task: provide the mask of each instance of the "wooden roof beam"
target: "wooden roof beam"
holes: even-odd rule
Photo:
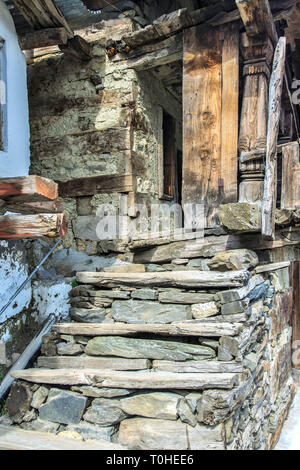
[[[16,7],[24,17],[29,24],[36,30],[48,28],[64,27],[66,31],[69,38],[73,38],[74,34],[67,21],[60,10],[54,2],[53,0],[12,0]]]

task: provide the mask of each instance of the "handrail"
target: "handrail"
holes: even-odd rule
[[[5,306],[1,308],[0,313],[0,318],[3,313],[4,313],[14,300],[30,281],[36,273],[43,265],[47,260],[49,257],[59,245],[62,241],[62,239],[59,239],[56,243],[42,260],[39,264],[30,275],[22,284],[13,295]]]

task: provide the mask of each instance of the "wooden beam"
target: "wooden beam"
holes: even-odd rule
[[[116,192],[125,193],[134,191],[134,178],[132,174],[126,174],[124,175],[104,175],[92,177],[85,177],[72,180],[65,182],[58,182],[59,188],[59,196],[65,198],[70,197],[94,195],[99,194],[110,194]],[[1,198],[1,191],[0,196]]]
[[[91,370],[87,369],[83,370],[63,369],[58,370],[36,369],[29,369],[22,371],[15,371],[11,374],[14,378],[36,383],[63,385],[92,385],[101,388],[149,389],[184,389],[197,390],[211,388],[232,389],[238,382],[239,378],[239,374],[227,373],[213,373],[209,374],[199,373],[184,373],[180,374],[165,372],[138,372],[119,372],[104,370]]]
[[[295,210],[297,205],[300,205],[300,163],[299,142],[294,142],[282,146],[282,178],[281,201],[281,209]]]
[[[293,352],[292,359],[293,367],[300,370],[299,350],[300,332],[300,261],[292,263],[290,272],[291,274],[291,281],[293,288],[293,302],[292,325],[292,346]]]
[[[6,178],[0,178],[0,199],[9,200],[12,202],[29,201],[38,201],[55,200],[58,196],[58,185],[54,181],[38,176],[24,176],[26,177]]]
[[[278,39],[275,25],[270,7],[269,0],[236,0],[237,6],[246,29],[247,34],[250,36],[257,36],[263,34],[267,34],[275,45]]]
[[[29,24],[36,30],[47,28],[63,27],[66,29],[67,33],[70,38],[74,36],[72,29],[69,27],[68,23],[62,13],[53,0],[12,0],[16,7],[24,17]]]
[[[29,33],[19,36],[19,42],[22,50],[31,50],[31,49],[47,47],[57,45],[62,45],[67,43],[68,39],[68,34],[65,28],[61,27],[59,28],[49,28]]]
[[[250,276],[248,271],[236,271],[223,273],[210,271],[177,271],[179,272],[133,273],[126,273],[122,274],[116,273],[107,273],[81,272],[77,273],[77,282],[84,284],[90,284],[98,286],[114,287],[122,285],[131,286],[174,287],[193,288],[200,289],[206,287],[213,287],[217,288],[226,287],[242,286],[248,282]]]
[[[63,204],[63,200],[59,198],[52,201],[22,202],[13,202],[7,201],[4,208],[0,208],[2,213],[7,212],[11,212],[30,215],[39,214],[45,213],[43,214],[61,213],[64,211]]]
[[[28,238],[40,238],[45,236],[51,238],[58,237],[63,238],[66,236],[67,228],[67,222],[64,214],[43,214],[39,215],[8,215],[0,217],[0,239],[9,240],[18,240]]]
[[[266,153],[265,177],[264,188],[264,195],[262,209],[262,235],[268,238],[274,239],[275,233],[275,221],[277,174],[277,143],[279,130],[282,92],[285,69],[286,45],[286,37],[281,37],[275,51],[273,66],[269,89],[268,127]]]
[[[119,336],[145,333],[149,334],[173,336],[205,336],[209,337],[230,336],[234,336],[239,333],[242,326],[238,323],[220,322],[211,323],[193,320],[189,322],[175,322],[171,324],[164,325],[152,324],[128,324],[116,323],[111,325],[99,324],[78,323],[62,324],[53,325],[52,330],[61,334],[88,336],[96,337],[97,336],[108,336],[115,335]]]

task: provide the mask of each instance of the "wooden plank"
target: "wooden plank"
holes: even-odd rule
[[[286,37],[281,37],[276,48],[274,57],[273,66],[269,89],[268,127],[266,153],[265,177],[264,188],[264,195],[262,209],[262,235],[268,238],[274,239],[275,233],[275,211],[276,207],[277,167],[277,143],[279,130],[282,92],[285,68],[286,46]]]
[[[239,31],[236,25],[223,25],[222,27],[214,28],[199,26],[184,31],[184,53],[183,102],[184,115],[183,134],[183,203],[205,203],[206,228],[218,225],[218,206],[222,203],[237,202],[237,177],[238,107],[239,85]]]
[[[292,325],[292,345],[293,353],[292,358],[293,368],[300,370],[299,350],[300,338],[300,262],[298,261],[292,264],[291,271],[291,275],[293,290],[293,302]]]
[[[48,369],[28,369],[24,371],[15,371],[11,374],[14,378],[35,383],[62,385],[92,385],[101,388],[149,389],[183,389],[198,390],[210,388],[232,389],[238,382],[239,378],[239,374],[227,373],[191,373],[193,374],[185,373],[155,372],[151,371],[147,372],[142,371],[134,372],[121,372],[103,370],[87,369],[82,370],[70,369],[46,370]]]
[[[161,371],[177,373],[241,373],[245,370],[240,363],[233,362],[211,361],[194,361],[178,362],[159,360],[153,360],[152,366],[155,371]]]
[[[248,271],[242,271],[219,272],[205,271],[159,272],[152,273],[150,272],[142,273],[126,273],[122,274],[116,273],[109,273],[81,272],[77,273],[77,282],[85,284],[91,284],[99,286],[113,287],[122,285],[138,287],[138,286],[159,287],[177,287],[201,289],[204,287],[218,287],[216,288],[227,287],[242,286],[246,284],[250,276]]]
[[[5,200],[9,199],[14,202],[27,201],[41,201],[58,199],[58,185],[54,181],[38,176],[33,175],[14,178],[0,178],[0,198]]]
[[[134,191],[134,178],[132,174],[127,174],[123,175],[103,175],[92,177],[87,177],[75,179],[65,182],[58,182],[59,188],[59,193],[60,197],[67,198],[67,197],[86,196],[100,194],[108,194],[116,192],[125,193]],[[0,196],[1,198],[1,191]]]
[[[68,33],[68,37],[73,37],[73,33],[61,11],[53,1],[54,0],[12,0],[16,7],[24,17],[29,24],[36,30],[47,28],[58,27],[63,26]]]
[[[148,333],[160,335],[181,336],[205,336],[209,337],[230,336],[235,336],[240,330],[242,325],[238,323],[222,322],[217,322],[213,324],[210,322],[202,322],[193,321],[189,322],[175,322],[171,324],[162,325],[158,324],[130,324],[116,323],[111,325],[101,324],[78,323],[62,324],[53,325],[52,330],[58,333],[63,334],[88,336],[97,337],[95,336],[122,335],[131,335],[137,333]]]
[[[150,360],[140,359],[107,358],[89,357],[80,357],[60,356],[48,357],[40,356],[37,361],[38,367],[49,369],[75,369],[73,368],[82,369],[106,369],[118,371],[125,370],[140,370],[149,369],[151,364]]]
[[[30,214],[30,215],[43,213],[47,214],[56,213],[62,213],[64,209],[63,204],[63,200],[59,198],[52,201],[22,202],[12,202],[11,203],[9,199],[5,205],[5,211],[18,213],[25,214]]]
[[[206,227],[211,227],[217,225],[216,214],[216,208],[218,204],[220,171],[221,133],[221,98],[222,76],[222,42],[216,30],[208,27],[197,26],[184,31],[184,60],[183,83],[183,176],[182,191],[183,204],[192,203],[205,204]]]
[[[66,236],[67,228],[67,222],[65,214],[38,214],[36,215],[8,215],[0,217],[0,239],[9,240],[18,240],[28,238],[40,238],[44,236],[52,238],[57,237],[63,238]]]
[[[274,263],[258,266],[254,269],[254,272],[258,274],[260,273],[276,271],[277,270],[286,268],[290,267],[291,263],[291,261],[285,261],[287,262],[282,262]]]
[[[66,44],[68,40],[68,36],[67,32],[65,28],[61,27],[62,28],[49,28],[45,29],[24,34],[19,36],[19,42],[22,50],[30,50],[35,48],[39,48],[52,46],[57,45]]]
[[[294,142],[289,144],[282,146],[282,179],[281,202],[281,209],[295,210],[297,205],[300,205],[300,161],[299,146],[298,142]]]
[[[238,201],[238,145],[239,113],[239,30],[235,24],[231,24],[223,27],[225,32],[222,55],[222,131],[221,154],[221,169],[220,178],[221,176],[220,186],[223,190],[222,203],[233,203]]]
[[[126,450],[126,448],[118,444],[114,444],[107,441],[102,442],[89,440],[88,442],[85,442],[72,439],[67,439],[50,433],[34,431],[27,431],[16,428],[16,427],[0,425],[0,450],[55,450],[59,451],[70,450],[88,451],[95,450],[97,451],[102,450]]]

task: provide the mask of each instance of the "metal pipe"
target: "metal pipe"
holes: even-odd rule
[[[2,381],[0,385],[0,400],[2,400],[8,390],[15,379],[10,376],[10,373],[14,370],[23,370],[34,355],[40,349],[42,342],[42,337],[50,331],[51,327],[55,321],[55,315],[51,314],[48,318],[45,323],[35,336],[15,363],[9,370]]]
[[[14,294],[9,300],[7,304],[0,310],[0,317],[6,310],[11,304],[14,300],[35,275],[36,273],[42,266],[47,260],[49,257],[59,245],[62,241],[60,238],[48,253],[30,275],[22,284],[17,290]]]

